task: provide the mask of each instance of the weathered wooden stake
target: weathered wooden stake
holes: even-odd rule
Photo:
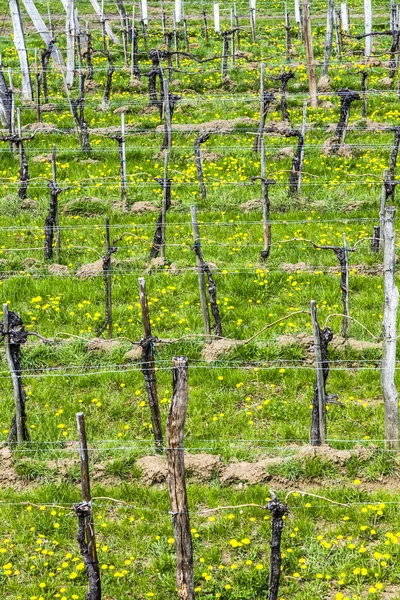
[[[21,354],[21,347],[26,341],[29,334],[25,331],[23,322],[19,315],[12,311],[8,311],[7,305],[3,305],[4,320],[0,324],[0,337],[3,337],[5,342],[5,352],[11,375],[13,385],[14,399],[16,407],[16,411],[13,417],[8,437],[8,442],[13,443],[18,442],[17,419],[23,427],[19,426],[20,432],[22,429],[22,441],[29,441],[29,434],[26,422],[27,418],[25,409],[26,401],[26,396],[22,381]]]
[[[272,231],[270,219],[270,209],[269,186],[275,184],[275,180],[271,179],[266,179],[266,162],[264,142],[264,138],[262,135],[261,140],[261,178],[262,200],[263,228],[263,238],[264,244],[260,256],[261,260],[264,261],[269,258],[272,238]]]
[[[121,112],[121,144],[120,159],[121,165],[120,169],[121,175],[121,199],[123,206],[123,210],[126,210],[127,190],[127,178],[126,155],[125,132],[125,114]]]
[[[170,184],[168,180],[168,168],[169,154],[166,149],[164,157],[164,163],[163,186],[162,206],[161,213],[161,237],[160,254],[163,259],[165,259],[166,253],[166,216],[168,208],[168,185],[170,188]]]
[[[327,13],[326,37],[325,44],[324,60],[322,74],[324,76],[328,75],[329,64],[332,48],[333,31],[334,13],[334,0],[328,0]]]
[[[381,193],[380,202],[380,209],[379,213],[380,225],[380,233],[379,248],[383,250],[384,242],[384,222],[386,206],[387,196],[387,183],[389,176],[389,171],[386,169],[384,169],[383,173]]]
[[[371,55],[372,49],[372,42],[373,36],[371,35],[372,31],[372,0],[364,0],[364,9],[365,31],[365,61],[367,62]]]
[[[303,22],[305,43],[307,67],[309,90],[311,108],[317,108],[317,91],[315,71],[312,38],[310,13],[308,0],[303,0]]]
[[[256,35],[255,22],[256,16],[255,0],[250,0],[250,24],[251,26],[252,40],[254,44],[256,41]]]
[[[194,600],[193,555],[185,477],[184,454],[184,426],[187,414],[188,400],[188,361],[186,357],[174,357],[173,362],[173,393],[168,415],[166,432],[168,469],[168,482],[176,552],[176,581],[179,600]]]
[[[207,44],[209,40],[208,30],[207,17],[207,16],[205,11],[202,12],[203,18],[203,22],[204,34],[206,42]]]
[[[287,9],[287,2],[284,2],[284,7],[285,29],[285,33],[286,55],[286,61],[289,65],[291,61],[291,28],[290,23],[289,12]]]
[[[210,137],[210,132],[203,132],[198,135],[195,140],[194,149],[195,159],[198,178],[199,180],[201,196],[205,200],[207,196],[207,192],[204,180],[202,155],[201,144],[205,143]]]
[[[342,2],[341,5],[341,19],[343,31],[347,33],[349,32],[349,14],[347,4],[346,2]]]
[[[385,423],[385,443],[387,448],[399,449],[398,412],[398,395],[395,383],[397,338],[396,333],[396,324],[399,296],[398,289],[395,282],[395,226],[394,222],[396,210],[394,206],[385,208],[384,225],[384,301],[382,326],[383,338],[383,348],[381,370],[381,384],[384,401]]]
[[[89,584],[89,591],[86,596],[86,600],[101,600],[101,587],[100,570],[97,556],[94,523],[92,510],[89,469],[89,460],[85,427],[84,414],[81,412],[76,414],[78,434],[81,472],[82,503],[74,506],[74,510],[78,518],[78,532],[77,539],[85,566]]]
[[[154,356],[154,343],[157,339],[152,336],[145,280],[144,278],[138,278],[139,290],[139,297],[141,308],[144,337],[140,343],[142,350],[142,361],[141,366],[146,388],[152,419],[152,428],[156,451],[162,451],[163,447],[163,438],[157,388],[156,374]]]
[[[371,241],[371,251],[373,252],[377,252],[379,251],[380,239],[380,226],[374,226],[373,229],[373,235]]]
[[[40,102],[41,90],[41,79],[38,67],[37,48],[35,48],[35,59],[34,63],[35,75],[35,88],[36,104],[36,108],[37,122],[41,122],[41,106]]]
[[[44,260],[51,260],[53,257],[53,245],[54,231],[56,236],[56,250],[58,263],[60,259],[61,246],[59,220],[58,199],[59,194],[63,191],[57,184],[56,159],[56,146],[53,144],[52,157],[52,181],[49,181],[48,186],[50,190],[50,203],[49,212],[46,218],[44,231],[45,235],[44,256]]]
[[[200,301],[205,335],[210,336],[211,331],[210,324],[210,320],[206,292],[205,276],[202,264],[197,254],[196,255],[196,261],[198,269],[199,290],[200,294]],[[196,213],[196,206],[192,205],[190,208],[191,215],[192,229],[194,241],[194,245],[201,248],[200,236]]]
[[[316,366],[316,386],[314,396],[311,435],[311,445],[323,445],[326,441],[326,405],[325,388],[321,347],[321,331],[318,324],[316,302],[313,299],[310,304],[314,344],[314,350]],[[315,413],[317,413],[317,419],[315,419]],[[317,411],[314,410],[316,407]]]
[[[164,105],[165,127],[165,131],[163,144],[163,148],[169,149],[172,144],[172,128],[171,117],[172,119],[171,110],[171,104],[169,90],[168,78],[163,77],[162,81],[163,87]]]
[[[271,513],[272,520],[271,523],[270,566],[269,577],[269,589],[268,600],[278,600],[280,575],[281,571],[282,554],[281,553],[281,538],[284,525],[284,516],[288,511],[288,507],[278,500],[274,493],[272,499],[268,501],[267,508]]]
[[[297,191],[299,195],[301,193],[303,173],[304,163],[305,145],[305,141],[307,122],[307,105],[308,101],[306,99],[303,104],[303,114],[302,127],[301,134],[303,142],[302,144],[299,162],[299,167]]]
[[[1,54],[0,55],[0,122],[2,126],[6,128],[10,131],[11,113],[11,91],[7,85],[6,79],[4,75]]]
[[[105,222],[106,244],[106,254],[103,258],[103,275],[105,286],[105,313],[109,339],[112,339],[113,335],[112,306],[112,283],[111,260],[111,256],[113,249],[111,245],[110,232],[110,227],[109,218],[106,218]]]
[[[346,239],[346,234],[343,234],[343,250],[340,256],[338,255],[340,261],[341,271],[341,283],[342,299],[344,311],[344,315],[342,323],[341,334],[344,337],[346,337],[348,330],[350,322],[349,297],[349,279],[348,256],[348,251]]]
[[[15,429],[17,444],[19,446],[26,440],[28,440],[25,422],[26,419],[24,407],[25,403],[24,392],[20,380],[21,374],[20,367],[17,372],[14,362],[15,348],[14,349],[14,353],[12,352],[10,336],[10,323],[8,307],[7,303],[3,303],[3,320],[1,333],[3,337],[6,357],[12,380],[15,408],[15,416],[13,420],[13,424],[15,421]],[[10,313],[14,316],[16,314]]]

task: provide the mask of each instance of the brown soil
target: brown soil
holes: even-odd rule
[[[326,75],[320,78],[317,84],[317,87],[318,91],[323,92],[327,92],[331,91],[330,78]]]
[[[39,206],[39,205],[38,201],[32,199],[26,198],[20,202],[20,208],[23,210],[36,210]]]
[[[231,132],[236,128],[243,126],[253,127],[257,126],[257,120],[247,117],[241,117],[243,118],[238,118],[226,120],[217,120],[195,124],[178,124],[172,125],[172,130],[177,131],[197,132],[198,131],[221,132]],[[164,132],[164,125],[160,125],[156,127],[155,131],[160,132]]]
[[[212,455],[205,453],[200,453],[198,454],[185,454],[184,460],[186,471],[190,477],[199,481],[211,479],[215,474],[220,474],[222,467],[221,458],[217,455]]]
[[[146,274],[150,274],[154,269],[158,269],[162,268],[166,265],[166,261],[165,258],[159,256],[155,258],[151,259],[146,268],[145,271]]]
[[[221,159],[223,157],[219,154],[214,152],[203,151],[202,154],[203,161],[206,160],[206,161],[215,162]]]
[[[352,338],[344,338],[338,335],[335,335],[329,347],[335,350],[344,350],[348,348],[355,351],[360,351],[372,349],[381,349],[381,343],[359,340]],[[276,341],[279,346],[286,346],[295,344],[303,348],[309,352],[313,352],[313,337],[305,332],[294,335],[287,334],[279,336]]]
[[[31,158],[32,162],[51,162],[52,158],[52,156],[51,154],[47,154],[45,155],[41,155],[35,156]]]
[[[262,206],[262,201],[259,199],[252,199],[248,201],[245,201],[247,202],[241,204],[240,207],[241,211],[246,212],[246,213],[255,211],[260,210],[261,210]]]
[[[116,340],[108,340],[101,338],[92,338],[87,344],[87,350],[92,351],[103,351],[107,352],[112,351],[121,347],[122,345],[120,341]]]
[[[142,350],[141,346],[137,345],[139,346],[135,346],[130,350],[126,353],[124,357],[125,361],[137,361],[141,359],[142,355]]]
[[[11,487],[16,490],[22,489],[26,486],[26,482],[18,476],[14,469],[13,458],[11,450],[6,446],[0,449],[0,487]]]
[[[27,269],[31,270],[36,268],[40,268],[41,266],[41,261],[32,257],[28,257],[24,259],[22,265],[23,263],[24,268]]]
[[[318,268],[304,262],[299,262],[297,263],[281,263],[280,268],[284,271],[292,273],[303,272],[316,273],[314,272],[324,270],[322,271],[329,273],[333,273],[340,272],[340,266],[331,266],[323,267],[323,269]],[[361,274],[366,275],[378,275],[383,273],[383,267],[379,266],[370,266],[363,264],[358,265],[350,265],[349,269],[359,275]]]
[[[140,90],[144,88],[145,86],[145,84],[141,81],[137,79],[132,79],[130,82],[130,89],[135,90]]]
[[[114,114],[118,114],[127,113],[131,112],[132,108],[131,105],[124,105],[117,108],[113,111]]]
[[[282,159],[287,157],[291,157],[291,159],[294,155],[294,151],[293,147],[283,147],[285,148],[281,148],[279,152],[279,158]]]
[[[50,132],[56,130],[57,130],[57,128],[54,124],[48,123],[37,122],[26,126],[22,129],[26,129],[33,132]]]
[[[82,265],[76,273],[77,278],[86,279],[92,276],[96,276],[103,272],[103,261],[101,258],[94,262]],[[115,258],[111,258],[111,263],[115,265],[119,262]]]
[[[206,345],[202,353],[203,358],[208,362],[211,362],[218,359],[221,355],[227,353],[242,343],[242,342],[238,340],[224,339],[217,339],[210,343],[206,344]]]
[[[380,83],[385,87],[390,88],[393,82],[393,80],[389,77],[385,77],[381,79],[380,78]]]
[[[69,270],[67,266],[55,263],[50,265],[49,264],[48,270],[49,274],[54,275],[64,275],[68,274]]]
[[[137,464],[142,471],[142,482],[145,484],[150,484],[165,483],[167,476],[167,463],[165,459],[160,456],[155,455],[153,456],[146,456],[138,459]]]
[[[135,203],[134,203],[131,208],[131,212],[137,214],[143,214],[149,212],[158,212],[158,208],[153,202],[147,201],[140,201]]]

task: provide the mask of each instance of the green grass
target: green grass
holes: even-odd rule
[[[184,433],[187,452],[219,454],[222,465],[281,456],[282,461],[268,468],[272,487],[289,506],[282,542],[281,600],[400,599],[399,568],[398,455],[384,448],[384,414],[379,371],[380,349],[331,350],[332,365],[326,390],[338,396],[342,406],[328,405],[328,443],[337,451],[349,451],[345,458],[301,455],[298,448],[308,443],[315,376],[309,353],[295,337],[311,331],[309,300],[317,300],[319,320],[340,332],[342,307],[336,258],[333,252],[316,250],[310,243],[341,245],[344,232],[350,248],[350,281],[351,337],[359,341],[380,341],[383,298],[382,254],[371,253],[369,239],[379,218],[382,170],[387,168],[399,114],[396,79],[390,89],[383,86],[390,37],[375,37],[373,47],[381,62],[368,67],[368,120],[362,119],[362,101],[352,104],[346,143],[352,148],[349,156],[324,156],[322,149],[339,119],[340,103],[335,91],[343,87],[360,90],[364,41],[345,37],[341,65],[333,52],[330,72],[332,91],[321,96],[318,109],[308,109],[302,194],[288,199],[289,148],[295,149],[297,139],[266,134],[267,176],[277,181],[270,189],[273,245],[269,261],[261,262],[262,239],[261,204],[248,214],[240,205],[260,197],[260,157],[251,150],[259,114],[259,62],[266,63],[266,87],[277,95],[267,119],[280,120],[278,76],[285,58],[282,2],[274,1],[257,20],[257,42],[253,44],[248,28],[248,4],[239,1],[242,53],[229,68],[229,85],[220,81],[221,38],[212,32],[212,6],[206,5],[211,37],[205,42],[196,2],[185,3],[188,25],[191,52],[199,58],[218,58],[199,64],[183,56],[169,88],[180,97],[172,123],[197,125],[222,119],[239,119],[229,133],[214,132],[203,148],[207,200],[201,199],[194,159],[195,131],[174,131],[169,161],[173,203],[166,221],[166,267],[147,270],[157,214],[129,212],[139,200],[161,206],[162,190],[155,178],[162,176],[164,157],[159,153],[163,133],[158,113],[148,109],[146,76],[140,89],[131,89],[129,69],[124,69],[122,47],[110,47],[115,64],[110,111],[99,111],[106,75],[99,25],[88,2],[78,4],[81,23],[88,17],[93,31],[95,86],[86,94],[85,109],[92,149],[90,157],[80,151],[60,73],[49,70],[51,110],[43,109],[42,121],[49,126],[25,144],[30,172],[28,209],[17,200],[19,159],[4,142],[0,148],[0,296],[21,316],[27,329],[55,340],[48,345],[30,337],[21,352],[31,441],[14,453],[15,490],[5,484],[0,492],[0,595],[7,600],[80,600],[88,589],[76,542],[77,522],[70,506],[81,499],[75,413],[85,412],[93,481],[94,515],[105,600],[176,598],[173,532],[166,484],[143,486],[138,459],[154,453],[150,413],[140,364],[126,361],[125,354],[143,336],[137,279],[145,274],[153,335],[173,343],[156,345],[157,383],[164,429],[172,390],[172,357],[185,354],[189,360],[189,409]],[[270,517],[264,509],[246,507],[201,514],[202,509],[253,503],[264,505],[271,493],[268,485],[222,486],[216,473],[206,485],[188,477],[188,499],[193,537],[196,597],[211,600],[257,600],[268,596]],[[204,342],[189,205],[196,203],[204,258],[213,264],[224,337],[245,341],[273,322],[295,313],[209,364],[203,358]],[[86,342],[95,336],[104,319],[104,287],[101,275],[82,280],[76,274],[82,265],[96,261],[105,253],[104,217],[110,217],[112,240],[124,235],[114,256],[112,283],[114,336],[121,342],[112,352],[88,351]],[[43,258],[43,228],[48,209],[51,166],[47,159],[53,144],[57,145],[57,176],[60,187],[61,263],[69,271],[53,276]],[[288,85],[288,105],[292,128],[301,128],[304,99],[308,92],[304,47],[294,26],[292,68],[296,76]],[[121,214],[118,147],[108,128],[120,126],[121,116],[114,110],[126,106],[128,195],[126,213]],[[13,414],[13,394],[4,352],[0,352],[1,388],[0,442],[5,443]],[[12,67],[14,86],[20,87],[17,53],[10,41],[8,6],[3,2],[4,21],[0,35],[0,47],[4,68]],[[325,39],[325,4],[318,0],[311,6],[315,59],[321,63]],[[159,16],[151,6],[148,49],[163,45]],[[50,2],[60,48],[65,53],[64,19],[60,4]],[[363,32],[362,2],[350,1],[352,36]],[[374,1],[374,30],[388,28],[388,4]],[[28,55],[31,62],[43,43],[26,20]],[[35,105],[19,103],[23,125],[28,133],[36,119]],[[140,68],[144,75],[151,65],[140,38]],[[116,5],[105,2],[106,14],[117,16]],[[293,335],[293,344],[282,345],[281,335]],[[48,4],[40,1],[36,6],[45,16]],[[169,25],[173,5],[165,3]],[[70,97],[79,95],[76,79]],[[118,33],[118,16],[112,26]]]

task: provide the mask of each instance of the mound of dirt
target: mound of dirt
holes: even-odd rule
[[[93,263],[89,263],[81,266],[76,273],[77,278],[86,279],[90,277],[99,275],[103,270],[103,259],[99,259]]]
[[[262,206],[262,201],[259,199],[252,199],[250,200],[245,202],[240,205],[240,208],[242,212],[246,212],[246,213],[255,211],[260,210],[261,210]]]
[[[335,335],[329,347],[335,350],[344,350],[348,348],[357,352],[368,350],[377,350],[381,349],[381,343],[354,339],[355,338],[345,338],[339,335]],[[295,344],[310,352],[313,352],[313,337],[304,332],[294,335],[287,334],[279,336],[276,341],[279,346],[286,346]]]
[[[49,123],[35,122],[37,123],[33,123],[28,126],[27,126],[22,129],[27,129],[27,128],[32,132],[34,133],[39,132],[48,132],[53,131],[57,129],[56,125]]]
[[[137,460],[137,466],[141,469],[142,473],[142,483],[149,485],[163,483],[166,481],[168,471],[167,464],[166,460],[160,456],[155,455],[153,456],[148,456],[142,457]]]
[[[206,161],[215,162],[221,159],[223,157],[219,154],[214,152],[202,151],[202,157],[203,161],[206,160]]]
[[[225,469],[220,478],[220,483],[227,485],[235,483],[247,483],[253,485],[267,481],[271,478],[262,462],[257,463],[245,462],[238,462],[230,465]]]
[[[279,158],[282,159],[288,157],[292,158],[294,155],[294,151],[293,147],[283,147],[285,148],[281,148],[279,152]]]
[[[182,131],[190,132],[205,131],[212,132],[232,132],[234,129],[242,127],[257,127],[258,121],[249,117],[238,117],[238,118],[222,120],[217,120],[195,124],[172,124],[172,130],[177,132]],[[155,130],[157,132],[164,132],[164,125],[158,125]]]
[[[140,201],[135,203],[134,203],[131,208],[131,212],[135,214],[142,214],[150,212],[158,212],[158,208],[153,202],[147,201]]]
[[[48,103],[46,104],[42,104],[41,107],[41,112],[54,112],[56,109],[56,105],[52,103]]]
[[[20,202],[20,208],[23,210],[35,210],[39,207],[39,203],[37,200],[26,198]]]
[[[28,257],[24,259],[22,263],[25,269],[36,269],[41,267],[41,263],[39,260],[32,257]]]
[[[117,108],[113,111],[113,114],[119,114],[131,112],[132,107],[130,106],[132,105],[124,105]]]
[[[303,447],[298,450],[297,458],[304,459],[309,459],[313,458],[318,457],[329,462],[340,465],[344,465],[351,458],[352,454],[350,451],[344,450],[340,450],[334,449],[327,445],[319,446],[314,446],[308,445]]]
[[[58,275],[60,276],[68,274],[69,270],[67,266],[55,263],[48,266],[48,270],[49,274],[54,275]]]
[[[214,475],[220,473],[222,465],[219,455],[212,455],[204,453],[192,454],[185,453],[184,459],[185,465],[185,469],[188,475],[197,480],[202,481],[211,479]]]
[[[129,85],[132,90],[140,90],[144,88],[145,86],[145,84],[141,81],[137,79],[131,79],[130,83]]]
[[[137,345],[139,346],[135,346],[125,354],[124,359],[126,361],[137,361],[141,359],[142,355],[142,350],[141,346]]]
[[[46,154],[44,155],[38,155],[31,158],[32,162],[48,162],[50,163],[52,159],[52,155],[50,154]]]
[[[121,342],[117,340],[109,340],[101,338],[93,338],[88,342],[86,346],[87,350],[92,351],[100,351],[109,352],[119,348],[122,346]]]
[[[0,449],[0,487],[11,487],[16,490],[25,487],[25,484],[15,471],[13,461],[13,456],[11,450],[6,446]]]
[[[390,88],[393,82],[393,80],[389,77],[385,77],[381,79],[380,80],[381,85],[385,87]]]
[[[227,353],[233,349],[241,344],[242,342],[238,340],[224,339],[217,339],[210,343],[206,344],[206,345],[202,353],[203,358],[208,362],[211,362],[218,359],[221,355]]]
[[[318,91],[323,92],[327,92],[331,91],[330,78],[326,75],[321,77],[317,83],[317,87]]]
[[[166,264],[166,259],[160,256],[150,260],[150,261],[147,265],[145,271],[146,274],[150,274],[154,269],[160,269],[164,267],[167,263]]]

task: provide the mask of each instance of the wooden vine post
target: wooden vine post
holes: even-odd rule
[[[105,218],[105,225],[106,252],[102,259],[103,261],[103,278],[105,289],[105,318],[104,325],[100,328],[99,333],[102,333],[107,327],[108,333],[108,338],[112,340],[113,334],[112,307],[112,267],[111,260],[112,254],[116,252],[115,242],[111,245],[109,218]]]
[[[199,181],[201,197],[205,200],[207,196],[207,191],[204,180],[203,165],[203,160],[202,155],[201,144],[205,143],[210,137],[210,133],[205,131],[206,132],[201,133],[196,137],[194,145],[194,149],[196,168]]]
[[[54,232],[56,236],[56,246],[57,260],[60,261],[61,245],[59,221],[58,198],[59,194],[63,191],[57,184],[56,153],[56,146],[53,144],[52,155],[52,179],[48,184],[50,191],[50,203],[49,212],[46,218],[44,230],[45,237],[44,252],[44,260],[51,260],[53,257],[53,246]]]
[[[270,216],[270,209],[269,186],[276,184],[275,180],[266,178],[266,162],[264,141],[264,137],[262,135],[260,148],[261,156],[261,176],[262,198],[263,231],[263,249],[260,255],[261,260],[265,260],[269,257],[272,239],[272,234]]]
[[[387,182],[389,178],[389,172],[386,168],[383,172],[382,185],[380,201],[380,210],[379,215],[380,225],[379,248],[383,250],[384,242],[384,222],[386,206],[387,196]]]
[[[308,101],[306,99],[303,104],[303,115],[301,135],[303,144],[302,142],[301,150],[299,158],[299,165],[297,185],[297,193],[299,194],[301,193],[303,173],[304,163],[305,145],[305,141],[307,122],[307,105]]]
[[[90,484],[89,463],[84,414],[80,411],[76,416],[78,433],[81,473],[82,502],[74,506],[74,511],[78,518],[78,532],[77,539],[82,557],[85,565],[89,583],[89,591],[86,596],[86,600],[101,600],[101,586],[100,571],[97,554],[92,507]]]
[[[281,551],[281,538],[284,525],[284,517],[288,511],[288,507],[278,500],[274,493],[272,499],[267,502],[267,509],[270,511],[272,520],[271,523],[271,533],[270,558],[269,589],[268,600],[278,600],[279,588],[281,569],[282,556]]]
[[[210,325],[210,320],[207,300],[206,291],[206,287],[203,268],[198,255],[196,253],[196,260],[198,271],[199,288],[200,296],[200,301],[205,335],[209,337],[211,332]],[[199,230],[196,213],[196,206],[192,205],[190,208],[191,215],[192,229],[194,241],[194,245],[201,246]]]
[[[210,307],[214,322],[215,335],[218,337],[222,337],[222,325],[217,298],[217,289],[210,267],[203,257],[200,243],[196,243],[196,239],[193,248],[195,253],[198,270],[201,268],[202,272],[207,276],[208,286],[208,291]],[[197,223],[196,236],[199,241],[199,234],[198,225]]]
[[[160,255],[164,260],[166,256],[166,217],[167,211],[171,202],[170,193],[170,182],[168,179],[168,169],[169,153],[166,149],[164,159],[164,166],[163,181],[162,183],[163,191],[161,213],[161,230]]]
[[[144,336],[140,343],[142,350],[142,360],[141,365],[142,371],[145,381],[145,385],[152,417],[152,427],[156,451],[163,451],[163,437],[160,412],[158,398],[156,374],[154,356],[154,343],[157,339],[152,336],[145,280],[144,278],[138,278],[139,290],[139,299],[141,308]]]
[[[6,302],[3,306],[3,320],[0,324],[0,334],[3,338],[7,363],[9,368],[12,382],[15,408],[15,413],[9,435],[9,442],[17,442],[18,447],[25,441],[29,441],[29,435],[26,423],[25,402],[26,398],[21,379],[21,359],[20,344],[25,343],[27,335],[21,319],[16,313],[8,311],[8,306]]]
[[[317,108],[317,91],[313,51],[311,27],[311,20],[308,0],[303,0],[303,21],[306,55],[308,79],[310,100],[310,104],[311,108]]]
[[[312,413],[311,438],[311,445],[322,445],[326,443],[326,401],[323,358],[321,344],[321,332],[318,321],[316,303],[313,299],[310,304],[314,346],[314,350],[316,367],[316,384],[314,394]]]
[[[194,600],[193,555],[185,477],[184,454],[184,428],[188,405],[188,361],[186,357],[174,357],[173,362],[173,393],[168,415],[166,431],[168,470],[168,482],[176,552],[176,581],[179,600]]]
[[[384,401],[386,448],[399,449],[398,412],[398,394],[395,383],[396,359],[396,349],[397,345],[396,332],[396,324],[399,296],[398,289],[395,283],[395,226],[394,221],[396,212],[395,207],[391,206],[385,209],[384,224],[384,300],[382,330],[383,334],[383,351],[381,369],[381,384]]]

